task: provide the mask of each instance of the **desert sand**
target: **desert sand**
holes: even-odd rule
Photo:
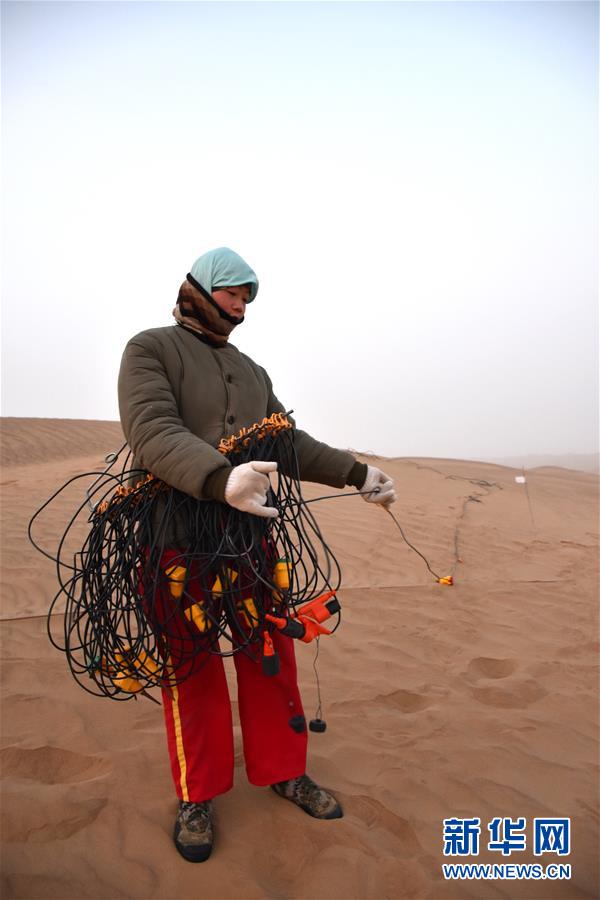
[[[103,468],[105,454],[120,447],[122,438],[118,423],[4,419],[2,470],[2,894],[2,898],[412,898],[589,898],[598,896],[598,476],[549,466],[527,471],[529,501],[515,469],[482,462],[440,459],[399,458],[378,463],[395,477],[399,499],[393,508],[407,536],[440,575],[454,573],[455,586],[437,585],[420,557],[405,544],[388,514],[354,496],[324,501],[311,507],[343,567],[342,624],[334,636],[322,639],[318,665],[327,731],[310,737],[308,773],[338,794],[346,817],[333,823],[313,820],[266,789],[247,784],[239,728],[236,724],[236,782],[233,791],[216,799],[216,842],[211,860],[196,867],[179,858],[170,839],[176,803],[168,765],[161,709],[143,698],[123,703],[88,696],[71,678],[64,658],[46,639],[46,612],[56,589],[53,565],[28,544],[26,529],[31,513],[70,476]],[[443,881],[442,819],[480,816],[483,828],[496,816],[527,819],[528,848],[508,861],[537,862],[530,845],[533,817],[572,817],[571,881]],[[37,523],[36,538],[52,551],[70,512],[81,502],[91,478],[78,481]],[[316,697],[313,644],[297,647],[306,718],[314,716]],[[474,862],[507,862],[506,858],[485,848]],[[333,493],[317,485],[305,485],[307,498]],[[231,665],[228,672],[235,716],[235,679]],[[565,862],[550,854],[542,863]]]

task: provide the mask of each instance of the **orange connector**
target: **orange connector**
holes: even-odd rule
[[[262,669],[264,674],[269,676],[278,675],[280,667],[279,662],[279,657],[276,651],[271,637],[266,629],[263,633],[263,642]]]
[[[294,617],[308,617],[319,623],[321,623],[340,610],[340,605],[333,590],[326,593],[305,604],[299,609],[293,613]]]
[[[274,616],[270,614],[266,614],[265,618],[275,624],[279,631],[283,634],[301,641],[307,643],[311,642],[314,638],[322,634],[331,634],[331,631],[308,616],[299,615],[289,619]]]

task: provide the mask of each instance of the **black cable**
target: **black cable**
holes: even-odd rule
[[[267,502],[278,510],[278,518],[270,519],[249,515],[217,501],[199,501],[138,469],[128,469],[130,451],[118,475],[109,472],[124,448],[106,460],[111,464],[102,472],[88,472],[69,479],[32,515],[28,531],[31,542],[42,554],[55,562],[59,588],[47,615],[47,629],[51,643],[65,653],[72,675],[87,692],[125,701],[148,687],[179,684],[207,663],[211,655],[230,656],[240,652],[259,658],[265,635],[276,628],[265,616],[288,618],[302,605],[340,587],[341,569],[308,505],[326,499],[370,493],[363,490],[303,500],[293,428],[286,416],[277,414],[223,441],[219,447],[233,467],[252,460],[275,461],[277,468]],[[38,546],[31,530],[39,515],[69,486],[80,478],[96,478],[64,530],[54,556]],[[87,520],[90,528],[81,548],[68,563],[63,548],[87,504],[93,509]],[[60,600],[66,602],[61,642],[52,632],[52,614]],[[424,555],[407,538],[395,515],[386,507],[407,545],[422,558],[431,574],[440,581]],[[276,574],[278,560],[283,560],[284,582]],[[339,612],[332,633],[340,626]]]
[[[270,633],[277,627],[265,618],[268,613],[286,619],[300,606],[329,591],[337,591],[341,580],[340,566],[303,501],[292,425],[284,416],[277,415],[223,442],[220,448],[233,466],[256,459],[277,462],[277,473],[269,502],[279,510],[279,518],[269,519],[248,515],[217,501],[199,501],[138,470],[127,468],[129,453],[119,474],[109,472],[119,454],[112,456],[104,472],[88,472],[70,479],[35,512],[29,524],[29,539],[40,552],[55,562],[59,588],[48,613],[47,627],[51,643],[65,653],[73,676],[88,692],[125,701],[147,687],[180,683],[205,664],[211,655],[231,656],[240,651],[258,659],[262,651],[265,632]],[[69,485],[82,478],[94,478],[83,501],[68,522],[54,555],[39,546],[32,533],[37,518]],[[94,510],[88,517],[89,531],[80,549],[68,559],[65,548],[87,505]],[[59,602],[66,603],[61,637],[53,632],[52,614]],[[278,559],[284,559],[290,586],[279,584],[274,574]]]

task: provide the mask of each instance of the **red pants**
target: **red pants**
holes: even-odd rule
[[[172,773],[178,797],[184,801],[201,802],[229,790],[233,784],[234,756],[231,706],[222,657],[210,653],[206,662],[201,668],[178,685],[162,691],[168,746]],[[254,785],[266,785],[296,777],[306,771],[307,739],[306,725],[298,686],[293,640],[275,631],[271,637],[280,659],[280,672],[274,676],[264,675],[259,657],[255,660],[240,652],[234,655],[234,660],[237,673],[239,714],[241,723],[245,764],[248,780]],[[166,552],[163,564],[167,564],[172,553]]]
[[[207,664],[172,690],[172,697],[163,689],[163,703],[172,773],[178,798],[199,803],[229,790],[233,783],[234,758],[231,705],[221,656],[211,655]],[[296,679],[296,666],[292,639],[275,633],[272,639],[280,657],[281,670],[277,676],[264,676],[260,662],[238,653],[234,658],[237,673],[239,714],[241,722],[245,763],[248,780],[254,785],[267,785],[292,778],[304,773],[306,768],[307,734],[302,705]],[[293,718],[296,729],[303,723],[303,731],[296,731],[290,722]]]

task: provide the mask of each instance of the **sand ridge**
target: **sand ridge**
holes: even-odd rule
[[[316,822],[268,791],[246,783],[232,667],[227,667],[235,718],[236,780],[234,790],[216,800],[217,840],[212,859],[202,866],[189,866],[175,854],[170,836],[176,805],[168,767],[161,710],[144,700],[121,703],[90,697],[71,680],[63,657],[48,644],[43,616],[56,589],[53,565],[28,546],[25,529],[31,512],[69,476],[103,468],[105,454],[121,445],[116,423],[25,423],[19,450],[19,420],[13,420],[8,464],[3,465],[2,542],[2,774],[3,897],[26,898],[402,898],[580,898],[597,896],[598,778],[597,668],[598,658],[598,477],[550,467],[528,473],[529,503],[511,468],[472,461],[405,458],[379,463],[395,476],[399,500],[393,508],[406,534],[440,575],[455,570],[455,587],[438,586],[420,558],[405,545],[389,515],[346,491],[349,496],[312,505],[320,526],[343,566],[342,623],[334,637],[322,640],[318,667],[328,731],[309,740],[309,773],[339,794],[347,815],[337,823]],[[454,815],[482,817],[573,816],[572,882],[443,882],[441,819]],[[37,537],[50,548],[75,502],[84,502],[86,479],[81,479],[38,521]],[[296,650],[307,718],[317,709],[312,646]],[[306,498],[335,492],[317,485],[305,485]],[[500,861],[484,849],[478,861]],[[529,848],[517,861],[534,862]]]

